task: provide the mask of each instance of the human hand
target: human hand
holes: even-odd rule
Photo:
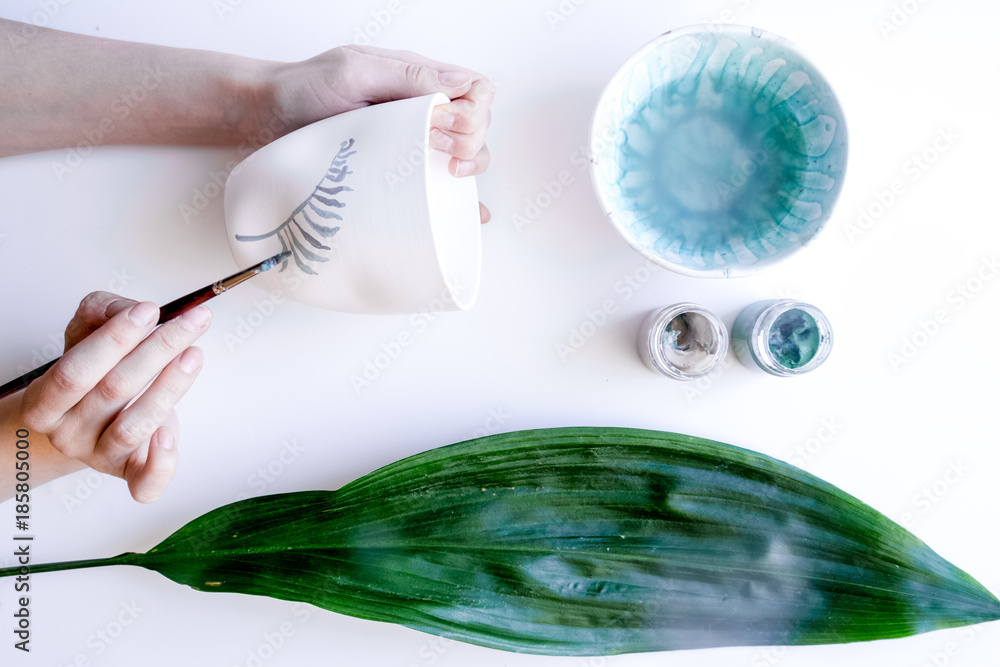
[[[140,303],[105,292],[95,292],[85,297],[66,330],[66,353],[53,367],[26,388],[21,405],[21,419],[29,429],[46,437],[53,448],[65,456],[125,480],[134,499],[140,502],[152,502],[162,494],[174,475],[177,460],[176,439],[178,424],[174,407],[191,386],[203,364],[203,352],[191,344],[208,329],[212,313],[202,305],[155,329],[160,310],[151,302]]]
[[[336,114],[379,103],[443,92],[452,102],[436,107],[431,120],[430,145],[453,156],[448,167],[453,176],[461,177],[479,174],[486,170],[490,161],[490,154],[485,142],[496,87],[488,78],[471,70],[431,60],[413,53],[358,46],[345,46],[333,49],[308,60],[294,63],[270,63],[264,75],[271,83],[264,87],[272,90],[273,103],[259,122],[265,127],[272,117],[279,119],[287,132]],[[490,220],[490,212],[480,203],[481,222]]]

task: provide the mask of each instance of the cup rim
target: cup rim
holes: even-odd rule
[[[444,230],[434,223],[432,209],[435,198],[431,193],[433,177],[430,170],[431,154],[435,149],[430,146],[429,133],[431,129],[431,118],[435,107],[452,101],[445,94],[438,92],[423,96],[426,101],[425,130],[423,134],[424,152],[426,157],[424,169],[424,179],[425,197],[428,204],[428,213],[431,239],[434,249],[439,280],[457,310],[466,311],[472,308],[477,300],[481,283],[482,267],[482,253],[481,230],[477,228],[475,232],[475,259],[466,256],[465,260],[475,265],[473,283],[464,289],[457,289],[446,274],[445,263],[453,260],[444,256],[444,242],[441,237]],[[471,187],[475,192],[478,203],[478,188],[474,176],[462,177],[471,180]],[[447,172],[443,178],[456,178]]]

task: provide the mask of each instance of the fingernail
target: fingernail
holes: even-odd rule
[[[144,301],[133,306],[128,312],[127,316],[130,322],[139,327],[145,327],[157,319],[159,315],[159,308],[153,302]]]
[[[439,82],[448,87],[458,88],[468,84],[471,80],[471,76],[463,72],[447,71],[445,72],[439,72]]]
[[[165,428],[158,430],[157,437],[159,447],[164,450],[172,450],[175,445],[175,440],[172,433]]]
[[[203,361],[203,357],[201,352],[195,348],[187,348],[181,355],[178,361],[181,370],[188,374],[192,374],[201,368]]]
[[[462,160],[457,163],[454,176],[459,177],[464,177],[472,175],[474,173],[476,166],[474,161],[466,160]]]
[[[433,128],[430,133],[429,137],[430,145],[434,148],[446,152],[450,151],[454,145],[454,139],[443,132]]]
[[[115,299],[107,304],[105,311],[105,317],[109,319],[129,307],[130,304],[135,304],[131,299]]]
[[[207,307],[200,305],[180,316],[179,320],[184,328],[192,332],[197,332],[203,329],[207,325],[211,318],[211,312]]]
[[[432,113],[431,124],[432,126],[444,129],[449,129],[454,126],[456,119],[453,113],[438,109],[437,109]]]

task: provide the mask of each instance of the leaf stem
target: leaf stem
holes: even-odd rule
[[[22,574],[30,574],[88,568],[116,565],[138,565],[143,555],[132,552],[127,552],[116,556],[107,558],[70,561],[37,565],[19,566],[0,568],[0,578]],[[27,568],[27,572],[22,572],[22,567]]]

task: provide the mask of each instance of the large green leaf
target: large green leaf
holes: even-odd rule
[[[837,643],[897,637],[1000,618],[1000,602],[982,586],[885,516],[826,482],[772,458],[712,441],[669,433],[615,428],[562,428],[495,435],[422,453],[376,471],[336,491],[301,492],[250,499],[212,511],[183,527],[148,553],[32,568],[36,571],[115,564],[138,565],[200,590],[246,593],[307,602],[342,614],[398,623],[427,632],[500,649],[558,655],[586,655],[720,646]]]

